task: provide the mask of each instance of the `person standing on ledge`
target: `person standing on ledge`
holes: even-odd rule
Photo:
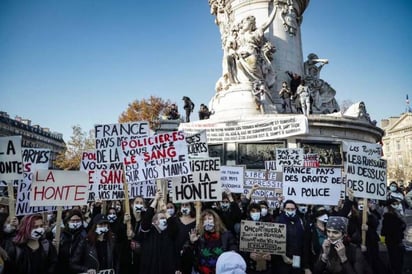
[[[195,105],[188,96],[183,96],[182,100],[184,101],[184,107],[183,107],[185,111],[186,115],[185,120],[186,122],[190,122],[190,115],[193,110],[195,106]]]

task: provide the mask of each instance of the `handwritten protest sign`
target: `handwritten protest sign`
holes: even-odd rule
[[[32,186],[30,196],[30,206],[65,206],[86,205],[88,198],[88,175],[86,172],[78,171],[45,170],[44,170],[34,170],[33,175]]]
[[[307,153],[309,154],[304,154],[304,159],[303,166],[306,167],[318,167],[320,166],[319,159],[319,155],[314,153]]]
[[[282,171],[284,165],[285,166],[303,166],[304,156],[303,148],[277,148],[275,149],[276,155],[276,166],[278,169],[278,171]]]
[[[373,199],[386,200],[387,169],[387,164],[385,160],[381,159],[382,150],[381,145],[359,142],[343,142],[344,160],[344,168],[346,176],[347,187],[353,189],[355,197],[359,197]]]
[[[17,186],[17,190],[16,215],[19,216],[23,215],[27,215],[35,213],[51,211],[55,210],[55,207],[46,207],[42,206],[38,207],[33,207],[29,205],[31,185],[33,176],[32,170],[48,170],[50,164],[51,158],[51,149],[22,148],[23,174],[23,181]]]
[[[282,191],[282,172],[271,172],[252,170],[246,170],[245,173],[244,190],[244,194],[247,194],[251,189],[253,185],[258,184],[260,188],[254,192],[252,196],[252,200],[258,202],[258,201],[267,200],[269,207],[273,208],[277,206],[277,198],[281,195]]]
[[[264,162],[265,164],[265,170],[270,171],[277,171],[276,164],[276,160],[268,160]]]
[[[133,181],[137,182],[141,181],[154,180],[164,178],[180,176],[190,174],[190,170],[187,145],[183,131],[175,131],[137,139],[123,140],[121,143],[121,147],[125,155],[124,160],[126,171],[126,178],[127,182]]]
[[[221,166],[220,171],[221,173],[220,180],[222,187],[222,189],[228,189],[233,193],[243,193],[244,177],[244,170],[245,170],[244,166]]]
[[[209,157],[209,153],[208,149],[206,131],[204,130],[200,132],[189,136],[186,136],[186,140],[188,148],[188,156],[191,158],[207,158]]]
[[[263,222],[256,222],[252,221],[242,220],[241,223],[239,250],[246,252],[256,252],[273,254],[286,255],[286,224]]]
[[[0,180],[8,181],[17,180],[21,180],[23,177],[22,154],[21,142],[22,138],[21,136],[7,136],[5,137],[0,137]]]
[[[128,139],[134,139],[149,136],[149,123],[145,121],[138,122],[115,124],[111,124],[95,125],[95,137],[96,159],[96,163],[123,163],[123,156],[122,152],[120,148],[122,141]]]
[[[340,198],[341,187],[342,183],[341,170],[340,168],[319,168],[299,167],[285,166],[283,169],[283,195],[286,200],[292,199],[297,203],[308,204],[337,205]]]
[[[82,152],[82,162],[81,160],[80,170],[88,173],[89,181],[89,194],[88,201],[103,200],[121,200],[125,199],[124,190],[122,165],[121,163],[99,164],[96,161],[96,154],[94,150],[90,150]],[[128,188],[129,198],[133,198],[138,196],[142,196],[145,198],[150,198],[154,197],[156,190],[155,180],[150,181],[134,182],[129,183]]]
[[[174,203],[181,203],[199,201],[220,201],[222,198],[222,190],[220,180],[220,158],[209,158],[207,159],[192,159],[190,162],[192,173],[184,176],[172,178],[172,195]]]

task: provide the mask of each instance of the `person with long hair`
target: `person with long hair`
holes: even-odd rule
[[[85,243],[74,252],[72,264],[77,266],[78,272],[90,274],[97,274],[100,270],[113,269],[117,273],[119,273],[118,255],[115,251],[115,238],[109,227],[109,222],[106,216],[102,214],[98,214],[93,218],[91,227],[87,235]]]
[[[55,247],[46,239],[44,237],[45,230],[42,216],[39,214],[35,214],[31,215],[28,215],[22,218],[19,229],[13,240],[14,245],[8,250],[10,267],[7,273],[20,274],[50,274],[54,273],[57,262],[57,253]]]
[[[237,251],[238,249],[235,238],[231,232],[227,230],[219,216],[213,209],[206,209],[201,213],[198,229],[192,229],[190,233],[190,242],[194,251],[195,257],[197,260],[196,264],[198,273],[207,274],[215,273],[216,262],[218,258],[223,252],[231,250]]]

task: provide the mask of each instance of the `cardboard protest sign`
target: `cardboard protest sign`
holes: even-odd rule
[[[222,190],[220,180],[220,158],[209,158],[207,159],[192,159],[190,162],[190,167],[193,173],[184,176],[172,178],[172,192],[173,202],[178,203],[182,203],[198,201],[220,201],[222,198]]]
[[[96,154],[94,150],[90,150],[82,152],[82,159],[80,167],[80,170],[88,173],[89,183],[89,194],[88,201],[103,200],[121,200],[125,199],[123,180],[123,172],[121,163],[99,164],[96,161]],[[142,196],[145,198],[153,198],[156,191],[155,180],[150,181],[134,182],[128,184],[129,199],[138,196]]]
[[[381,159],[382,149],[381,145],[359,142],[343,142],[344,160],[344,168],[346,176],[347,187],[353,189],[355,197],[359,197],[373,199],[386,200],[387,168],[387,164],[385,160]]]
[[[282,171],[284,165],[285,166],[303,166],[304,156],[303,148],[277,148],[275,149],[276,155],[276,166],[278,169],[278,171]]]
[[[290,199],[297,203],[308,204],[337,205],[340,198],[341,186],[343,182],[340,168],[328,168],[324,167],[320,168],[298,167],[286,166],[283,169],[283,195],[286,201]]]
[[[78,171],[45,170],[44,170],[34,170],[33,175],[32,186],[30,196],[30,206],[65,206],[86,205],[88,198],[88,175],[86,172]]]
[[[126,178],[127,182],[133,181],[134,182],[144,181],[186,175],[191,173],[189,163],[187,145],[183,131],[174,131],[176,132],[163,133],[152,136],[141,138],[124,140],[120,143],[125,156],[124,161],[126,172]]]
[[[256,222],[252,221],[242,220],[241,223],[239,250],[246,252],[254,252],[274,254],[285,255],[286,253],[286,224],[275,223],[265,222]]]
[[[303,166],[306,167],[319,167],[320,165],[319,159],[319,155],[314,153],[307,153],[309,154],[304,154],[304,159]]]
[[[129,139],[134,139],[149,136],[149,123],[145,121],[141,121],[137,122],[126,123],[116,124],[111,124],[95,125],[95,133],[96,163],[123,163],[123,156],[122,152],[120,148],[122,140]]]
[[[188,156],[191,158],[208,158],[209,156],[208,146],[207,141],[206,130],[202,131],[189,136],[186,136],[186,140],[188,149]]]
[[[23,181],[18,184],[17,188],[16,216],[33,214],[34,213],[45,212],[54,210],[56,208],[50,207],[46,207],[42,206],[38,207],[33,207],[29,205],[31,185],[33,176],[33,170],[48,170],[51,160],[51,149],[23,148],[22,150],[23,172]]]
[[[220,170],[221,176],[220,175],[220,180],[222,187],[223,190],[228,189],[233,193],[243,193],[244,177],[244,173],[245,167],[243,166],[221,166]]]
[[[21,180],[23,177],[22,152],[21,144],[22,140],[22,136],[7,136],[5,137],[0,137],[0,180],[8,181],[17,180]]]
[[[252,170],[246,170],[245,173],[244,190],[244,194],[247,194],[253,186],[258,183],[259,187],[252,195],[252,200],[257,202],[259,201],[266,200],[271,208],[276,208],[278,199],[282,192],[282,172],[272,172]]]

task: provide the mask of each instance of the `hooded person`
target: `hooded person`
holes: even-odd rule
[[[217,262],[216,263],[216,274],[245,274],[246,272],[246,265],[245,261],[242,256],[237,253],[234,251],[226,251],[228,252],[223,252],[218,258]]]
[[[349,242],[347,236],[348,219],[346,217],[338,216],[329,216],[326,226],[327,236],[322,245],[322,254],[315,264],[313,273],[354,273],[358,274],[365,273],[366,266],[362,252],[359,246]]]

